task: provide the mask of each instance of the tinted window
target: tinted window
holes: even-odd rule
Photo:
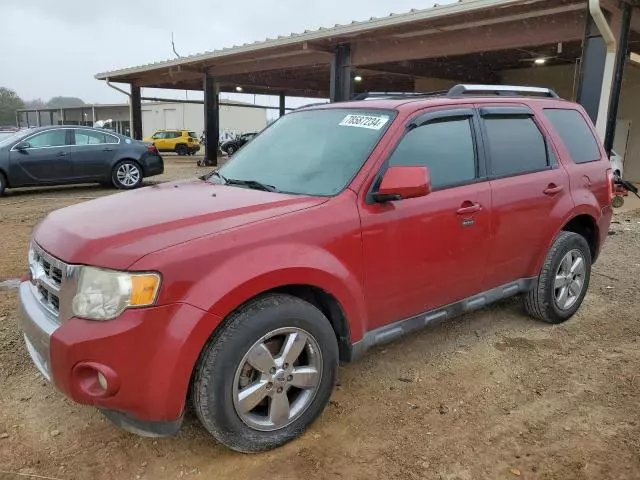
[[[328,109],[293,112],[281,118],[250,142],[219,170],[226,179],[247,180],[256,180],[285,192],[313,195],[334,195],[343,190],[362,166],[393,120],[395,112],[387,110]],[[218,181],[214,176],[211,181]]]
[[[38,134],[32,137],[27,140],[32,147],[36,148],[40,147],[59,146],[64,146],[66,143],[66,130],[50,130],[45,132]]]
[[[466,183],[476,178],[476,169],[475,154],[472,131],[469,118],[432,123],[411,130],[402,140],[390,158],[389,164],[396,166],[425,166],[429,168],[433,188],[457,184]]]
[[[492,118],[484,118],[488,140],[490,156],[491,172],[493,176],[499,177],[543,170],[548,167],[547,149],[543,136],[534,121],[528,117],[512,117]]]
[[[596,140],[586,121],[578,111],[565,109],[544,109],[545,113],[551,122],[569,151],[575,163],[584,163],[598,160],[602,157]]]
[[[101,132],[95,132],[87,130],[75,130],[75,145],[82,145],[101,144],[105,143],[105,134]]]
[[[194,132],[188,132],[188,135],[193,138],[197,138],[197,134]]]

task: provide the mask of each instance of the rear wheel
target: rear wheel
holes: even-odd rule
[[[0,174],[0,195],[1,197],[4,193],[6,189],[7,185],[7,181],[3,173],[1,171]]]
[[[189,152],[188,147],[185,145],[179,144],[181,145],[177,145],[175,149],[176,153],[181,156],[187,155]]]
[[[130,189],[137,188],[142,182],[143,175],[140,166],[135,162],[131,160],[125,160],[118,163],[114,168],[112,174],[112,182],[115,187],[121,189]]]
[[[251,302],[232,314],[222,329],[214,335],[201,354],[196,370],[192,391],[194,407],[198,416],[205,427],[217,440],[232,449],[244,452],[257,452],[275,448],[299,436],[320,414],[327,404],[334,385],[338,366],[338,348],[335,335],[327,318],[314,306],[298,298],[286,295],[269,295]]]
[[[576,233],[563,231],[559,234],[547,255],[536,285],[525,297],[525,308],[532,317],[546,322],[555,324],[563,322],[572,317],[580,307],[588,289],[590,278],[592,260],[589,245],[584,237]]]

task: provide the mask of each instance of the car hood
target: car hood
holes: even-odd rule
[[[197,238],[318,205],[324,202],[327,198],[274,193],[221,185],[216,185],[200,180],[167,183],[101,198],[52,212],[37,228],[34,234],[35,241],[49,253],[68,263],[77,264],[87,264],[116,269],[126,269],[144,255]]]

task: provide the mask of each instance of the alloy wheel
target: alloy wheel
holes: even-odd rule
[[[235,409],[241,420],[250,427],[262,431],[273,431],[285,427],[301,416],[313,402],[322,377],[322,355],[317,342],[310,333],[296,327],[288,327],[271,331],[255,343],[244,356],[236,371],[233,386],[233,401]]]
[[[117,168],[116,175],[117,179],[120,184],[124,186],[129,188],[133,187],[139,183],[140,179],[140,172],[138,168],[134,164],[128,163],[124,163]]]
[[[584,288],[586,271],[586,263],[583,255],[581,251],[575,249],[568,252],[561,261],[556,273],[554,283],[554,300],[558,308],[562,310],[568,310],[577,302],[581,295]]]

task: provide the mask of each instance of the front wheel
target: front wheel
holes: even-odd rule
[[[555,324],[564,322],[573,316],[580,307],[588,289],[590,279],[592,259],[589,246],[584,236],[571,232],[562,231],[557,237],[547,255],[536,285],[525,297],[525,307],[530,316],[545,322]]]
[[[137,188],[142,182],[143,175],[139,165],[135,162],[130,160],[126,160],[118,163],[114,168],[112,174],[112,183],[116,188],[128,190],[129,189]]]
[[[6,189],[7,185],[7,181],[3,173],[1,171],[0,174],[0,195],[1,197],[4,193]]]
[[[219,441],[233,450],[244,452],[257,452],[273,449],[301,435],[310,424],[321,414],[328,402],[335,382],[338,366],[338,347],[336,337],[328,320],[316,307],[296,297],[275,294],[262,297],[249,303],[232,314],[221,330],[214,335],[202,352],[197,366],[192,388],[193,401],[197,415],[207,430]]]

